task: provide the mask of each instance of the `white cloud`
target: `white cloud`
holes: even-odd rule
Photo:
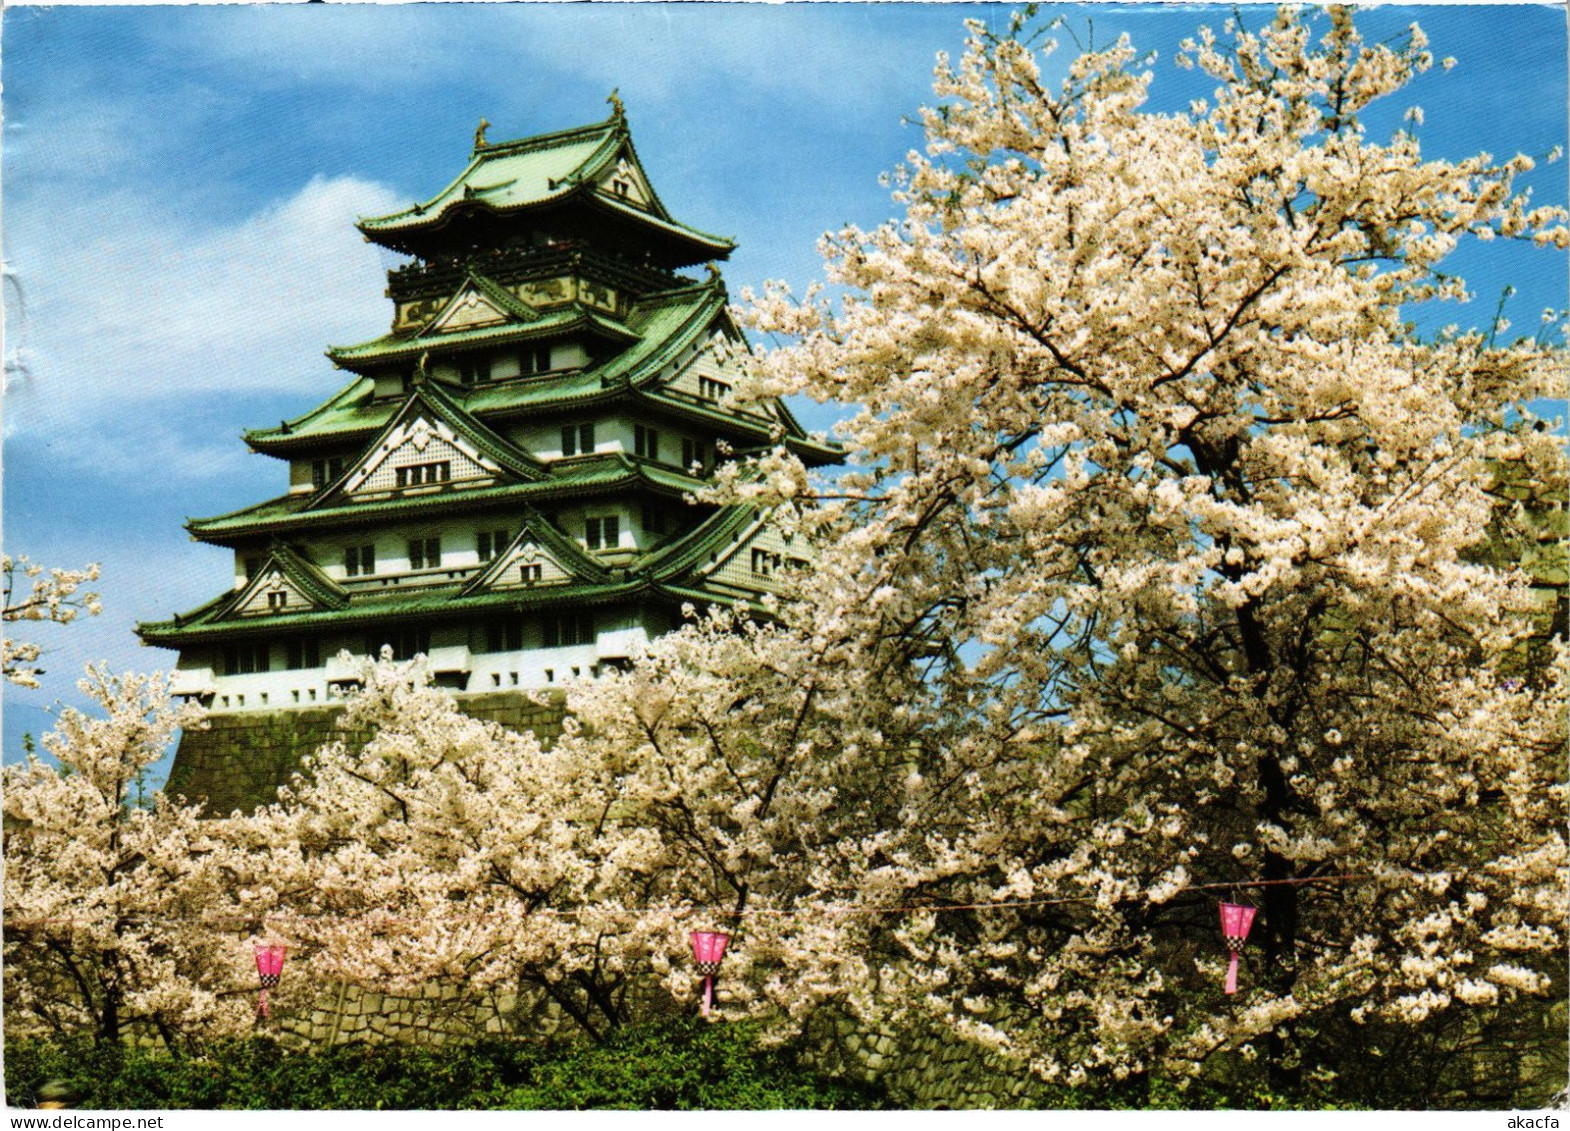
[[[351,342],[380,334],[389,323],[381,257],[352,227],[355,217],[397,207],[397,199],[383,185],[345,177],[312,180],[293,196],[230,227],[211,228],[197,215],[157,209],[123,196],[94,209],[27,216],[10,236],[12,288],[8,294],[8,429],[68,430],[90,420],[108,422],[131,404],[200,396],[286,392],[326,395],[340,379],[320,353],[331,342]]]
[[[728,100],[747,89],[789,99],[795,111],[843,111],[845,105],[878,101],[913,81],[923,90],[936,48],[960,37],[959,16],[931,21],[909,19],[911,11],[826,13],[812,5],[756,4],[586,4],[530,3],[487,5],[347,5],[324,11],[265,5],[246,13],[245,35],[235,35],[235,18],[224,14],[186,21],[169,31],[166,47],[242,73],[246,81],[265,86],[308,82],[381,94],[406,94],[411,86],[427,89],[489,87],[488,97],[520,115],[536,106],[542,91],[568,81],[620,87],[635,115],[704,90],[724,91]],[[934,23],[950,32],[938,45],[929,41]],[[550,123],[528,122],[529,128],[550,128]]]

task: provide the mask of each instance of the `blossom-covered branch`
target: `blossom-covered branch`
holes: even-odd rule
[[[0,622],[45,621],[63,624],[72,622],[79,614],[98,615],[101,610],[98,594],[80,591],[81,586],[99,579],[99,566],[93,563],[82,570],[47,569],[23,556],[0,555],[0,582],[4,585],[0,598]],[[41,672],[35,665],[42,652],[38,643],[13,640],[8,635],[0,643],[0,672],[8,682],[35,689]]]

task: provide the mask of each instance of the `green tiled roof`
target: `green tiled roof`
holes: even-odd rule
[[[586,331],[596,336],[625,344],[637,341],[639,335],[613,318],[576,302],[545,312],[534,312],[533,318],[448,332],[392,333],[352,346],[330,348],[326,355],[340,367],[354,369],[358,366],[418,357],[429,351],[481,345],[499,346],[533,339]]]
[[[267,565],[275,565],[287,580],[291,582],[302,594],[317,604],[332,609],[341,609],[347,605],[349,598],[346,591],[317,567],[287,545],[279,543],[271,547],[268,563],[258,572],[258,576],[267,572]]]
[[[215,614],[210,604],[168,621],[139,624],[136,632],[149,645],[174,646],[282,631],[311,631],[383,624],[389,620],[439,616],[443,618],[459,617],[465,614],[542,608],[570,604],[577,606],[605,604],[653,592],[653,588],[644,578],[630,580],[579,584],[543,585],[464,595],[456,585],[410,592],[382,591],[352,600],[346,609],[257,616],[227,620]]]
[[[658,549],[638,563],[638,567],[647,571],[654,580],[664,581],[677,577],[704,563],[708,555],[729,544],[758,517],[756,511],[749,507],[737,506],[720,511],[681,538]]]
[[[392,214],[362,219],[358,226],[366,236],[379,242],[395,243],[398,237],[441,226],[455,211],[466,207],[506,214],[550,204],[584,191],[622,155],[638,165],[624,118],[619,113],[602,123],[476,147],[462,173],[434,197]],[[607,197],[597,202],[698,246],[712,256],[722,257],[734,248],[734,241],[694,229],[675,221],[651,189],[650,210],[613,204]]]
[[[543,462],[487,427],[466,410],[463,405],[437,382],[426,380],[417,385],[405,411],[412,414],[417,403],[428,407],[480,452],[506,470],[526,480],[543,481],[550,474]]]
[[[649,382],[664,364],[703,336],[726,305],[725,291],[716,279],[645,296],[630,310],[625,326],[640,339],[615,356],[590,369],[550,376],[491,382],[450,390],[447,394],[473,416],[486,417],[538,411],[613,396],[624,387]],[[365,440],[384,427],[403,402],[374,398],[374,381],[361,377],[310,412],[274,427],[248,431],[244,438],[255,450],[280,454],[336,441]],[[409,351],[417,354],[436,343],[428,342]],[[491,327],[515,334],[516,327]],[[459,334],[443,336],[446,342],[459,338]],[[533,329],[519,336],[532,336]]]
[[[249,587],[239,595],[230,594],[171,620],[138,625],[138,634],[149,644],[175,645],[284,630],[312,630],[327,627],[340,628],[427,616],[460,617],[466,613],[605,603],[650,594],[681,602],[735,604],[739,599],[684,584],[713,551],[729,545],[758,515],[751,507],[736,507],[720,512],[688,534],[640,558],[621,570],[608,570],[534,511],[530,511],[513,545],[528,538],[537,541],[577,575],[572,583],[485,591],[484,586],[498,568],[495,563],[462,582],[410,592],[382,589],[354,592],[345,590],[286,548],[275,549],[342,596],[325,608],[304,612],[238,618],[229,615]]]
[[[379,521],[395,516],[458,512],[475,507],[495,508],[607,491],[640,484],[676,497],[698,489],[702,482],[676,471],[616,453],[568,461],[552,470],[550,477],[540,481],[475,488],[449,488],[429,494],[310,508],[313,496],[301,494],[280,496],[228,514],[187,521],[186,528],[197,540],[228,545],[237,539],[324,526],[351,526],[364,521]]]
[[[461,594],[466,596],[485,588],[504,567],[514,547],[530,541],[543,546],[563,568],[584,582],[603,583],[610,581],[610,573],[591,555],[532,508],[526,508],[519,533],[503,552],[499,553],[489,568],[479,571],[461,590]]]
[[[434,381],[422,380],[369,447],[374,448],[382,438],[413,416],[428,415],[446,423],[480,453],[506,472],[527,482],[543,482],[551,476],[545,464],[486,427],[467,413]],[[364,461],[356,461],[334,482],[314,494],[302,509],[312,511],[332,507],[345,497],[345,486]]]
[[[713,404],[669,394],[657,389],[649,388],[635,391],[632,396],[639,403],[660,408],[680,417],[702,419],[726,430],[745,433],[771,445],[774,439],[773,423],[753,415],[744,416],[724,410]],[[812,464],[840,462],[844,455],[836,445],[821,442],[805,435],[793,416],[788,416],[781,420],[786,433],[781,440],[787,448]]]

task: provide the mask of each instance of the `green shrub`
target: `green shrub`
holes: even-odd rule
[[[535,1079],[512,1091],[501,1106],[519,1109],[588,1109],[611,1108],[642,1110],[804,1109],[814,1108],[859,1109],[886,1107],[881,1092],[804,1073],[786,1050],[760,1050],[750,1026],[738,1024],[708,1024],[691,1017],[617,1031],[602,1045],[579,1044],[562,1048],[560,1055],[537,1065]]]
[[[95,1109],[451,1110],[509,1108],[541,1109],[864,1108],[884,1106],[881,1093],[817,1077],[800,1069],[789,1051],[760,1049],[748,1025],[706,1024],[687,1019],[623,1030],[601,1045],[490,1041],[431,1048],[392,1044],[358,1044],[308,1050],[289,1050],[266,1038],[214,1045],[199,1057],[175,1057],[163,1051],[97,1046],[89,1042],[7,1041],[4,1070],[8,1103],[29,1106],[38,1088],[51,1079],[68,1081],[84,1097],[80,1107]]]

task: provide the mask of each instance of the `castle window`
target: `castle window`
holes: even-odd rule
[[[660,507],[650,504],[644,504],[641,509],[641,526],[646,533],[661,535],[666,534],[665,515]]]
[[[511,540],[507,530],[495,530],[493,531],[481,531],[476,534],[478,558],[482,562],[489,562],[501,554]]]
[[[594,643],[595,635],[592,614],[585,612],[577,612],[547,616],[543,623],[543,647],[562,647]]]
[[[441,550],[439,537],[409,540],[408,553],[411,570],[441,567]]]
[[[589,518],[585,519],[585,533],[584,538],[586,548],[592,550],[615,548],[619,542],[619,516],[608,516]]]
[[[684,438],[682,442],[682,469],[690,469],[695,465],[702,467],[706,462],[706,456],[705,447],[702,441]]]
[[[754,574],[760,576],[769,576],[775,573],[781,567],[781,556],[777,553],[755,547],[751,551],[751,569]]]
[[[344,457],[331,457],[324,459],[317,459],[312,461],[312,484],[315,489],[319,490],[323,489],[341,477],[344,469]]]
[[[223,675],[242,675],[268,671],[270,658],[268,645],[264,643],[245,643],[226,646],[223,650]]]
[[[564,427],[561,431],[562,456],[570,456],[578,454],[592,454],[595,449],[595,429],[593,423]]]
[[[368,576],[375,573],[375,545],[364,545],[345,549],[345,577]]]
[[[281,611],[287,609],[289,603],[288,596],[288,592],[284,590],[269,591],[267,595],[268,603],[268,608],[273,611]]]
[[[438,461],[430,463],[403,466],[395,469],[396,488],[402,488],[446,481],[451,478],[451,461]]]
[[[244,574],[247,580],[253,578],[261,571],[264,559],[260,557],[247,557],[243,559],[243,566]]]
[[[489,380],[491,375],[491,361],[488,356],[480,355],[469,355],[458,360],[460,382],[465,385],[471,385]]]
[[[365,653],[373,659],[379,658],[383,646],[391,647],[394,660],[406,661],[418,654],[425,654],[429,652],[430,644],[430,634],[428,629],[405,629],[379,635],[367,635],[365,643]]]
[[[536,583],[542,580],[543,570],[541,562],[540,563],[524,564],[520,567],[520,580],[525,583]]]
[[[492,653],[512,651],[520,651],[523,647],[523,627],[521,618],[513,617],[489,622],[486,625],[485,651]]]
[[[716,400],[721,399],[732,390],[728,383],[704,376],[698,377],[699,395],[705,399]]]
[[[655,430],[640,424],[634,426],[635,450],[636,455],[656,461],[659,457],[659,433]]]
[[[615,178],[612,183],[613,191],[616,196],[624,198],[628,196],[630,191],[630,186],[629,182],[621,178]]]
[[[285,641],[286,665],[287,670],[311,669],[321,666],[319,640],[314,637],[297,637]]]
[[[550,346],[525,347],[519,354],[519,371],[521,375],[531,375],[549,372],[552,367],[552,358]]]

